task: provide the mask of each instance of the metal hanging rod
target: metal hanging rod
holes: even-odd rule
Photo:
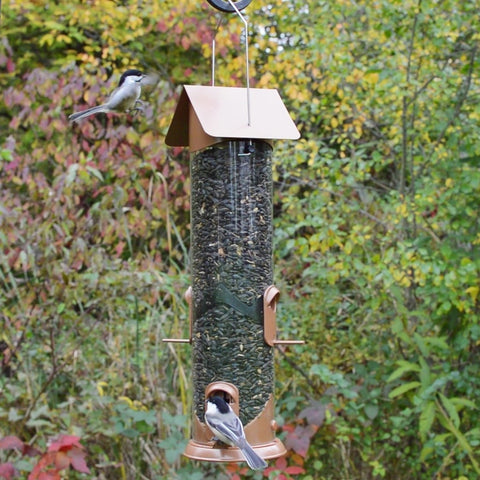
[[[251,116],[250,93],[249,53],[249,40],[248,23],[246,19],[242,14],[240,10],[246,7],[252,0],[241,0],[237,2],[220,0],[206,0],[214,7],[224,12],[235,12],[244,24],[246,70],[245,68],[246,82],[247,106],[247,122],[248,126],[251,126]],[[215,40],[216,34],[221,23],[219,19],[212,41],[212,58],[211,85],[215,87],[215,61],[216,45]]]

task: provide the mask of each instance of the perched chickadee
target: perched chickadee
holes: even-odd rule
[[[117,112],[124,112],[137,109],[137,105],[142,104],[139,98],[142,92],[142,87],[150,88],[155,85],[158,80],[158,76],[152,75],[144,75],[140,70],[134,69],[129,69],[122,74],[117,88],[112,93],[107,102],[101,105],[90,108],[83,111],[74,113],[69,116],[69,121],[74,122],[98,113]]]
[[[244,432],[243,426],[240,420],[226,401],[218,396],[212,396],[207,401],[207,409],[205,413],[205,420],[210,429],[219,440],[226,444],[238,447],[242,452],[248,464],[251,469],[258,470],[266,468],[267,464],[253,449],[247,441]]]

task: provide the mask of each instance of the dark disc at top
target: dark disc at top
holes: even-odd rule
[[[235,10],[229,2],[224,0],[207,0],[210,5],[219,10],[225,12],[235,12]],[[252,0],[237,0],[239,1],[233,2],[238,10],[240,11],[246,7],[250,4]]]

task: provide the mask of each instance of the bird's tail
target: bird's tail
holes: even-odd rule
[[[254,470],[258,470],[265,469],[268,465],[263,458],[260,457],[247,442],[241,446],[241,450],[250,468]]]
[[[110,111],[109,108],[104,105],[100,105],[98,106],[92,107],[83,111],[74,113],[73,114],[69,116],[69,121],[72,122],[78,121],[89,116],[99,113],[103,112],[107,113],[106,112]]]

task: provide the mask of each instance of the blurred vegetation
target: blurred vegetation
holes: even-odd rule
[[[278,319],[282,337],[307,339],[307,346],[281,350],[277,354],[277,411],[279,434],[289,449],[287,457],[270,463],[267,478],[336,479],[416,479],[469,480],[480,477],[480,365],[480,254],[480,81],[478,5],[472,0],[338,1],[254,0],[249,7],[252,82],[258,87],[278,89],[302,133],[300,141],[275,143],[275,277],[282,294]],[[216,14],[205,2],[81,0],[50,2],[5,0],[2,4],[0,55],[0,438],[14,435],[39,452],[0,445],[0,478],[26,478],[54,437],[71,439],[68,449],[78,450],[77,436],[85,448],[89,479],[263,478],[240,465],[197,464],[182,457],[190,419],[190,347],[162,344],[162,337],[186,336],[188,312],[182,294],[188,286],[189,212],[189,152],[165,147],[164,138],[183,84],[209,84],[212,33],[223,18],[217,37],[217,84],[243,86],[242,24],[235,17]],[[159,72],[162,78],[143,115],[101,115],[71,127],[66,119],[72,111],[95,104],[109,93],[126,66]],[[73,468],[67,478],[87,478]]]

